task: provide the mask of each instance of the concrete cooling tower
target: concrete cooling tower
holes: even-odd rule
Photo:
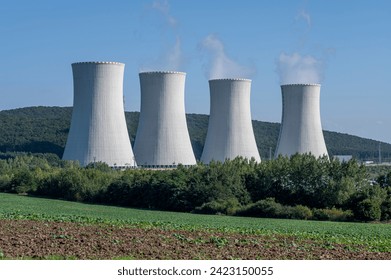
[[[305,153],[310,153],[316,157],[328,156],[321,125],[320,110],[320,84],[289,84],[281,86],[283,110],[282,113],[282,120],[279,138],[275,156],[281,155],[290,156],[296,153],[304,154]]]
[[[254,136],[251,118],[250,103],[251,80],[243,79],[215,79],[209,81],[210,93],[210,113],[208,129],[203,152],[201,157],[201,161],[207,164],[212,160],[224,162],[227,159],[233,159],[238,156],[241,156],[249,159],[253,158],[260,163],[261,160]]]
[[[185,81],[186,74],[181,72],[144,72],[140,73],[141,102],[140,117],[134,145],[134,150],[137,161],[140,166],[154,168],[160,168],[173,167],[179,164],[186,165],[196,165],[196,160],[192,148],[187,126],[185,111],[184,97]]]
[[[70,129],[66,145],[63,156],[63,160],[75,160],[79,161],[82,167],[94,162],[104,162],[113,167],[123,168],[136,166],[128,134],[125,118],[123,100],[123,84],[124,64],[113,62],[81,62],[72,64],[74,87],[74,100],[72,117]]]

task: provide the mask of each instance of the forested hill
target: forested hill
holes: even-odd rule
[[[0,153],[19,151],[37,153],[54,153],[61,157],[65,145],[70,123],[72,111],[72,107],[27,107],[19,109],[0,111]],[[357,158],[363,160],[373,160],[378,158],[378,141],[362,138],[355,136],[334,132],[324,131],[325,139],[328,151],[330,155],[352,155]],[[253,121],[254,131],[261,157],[265,159],[269,158],[270,152],[273,156],[277,142],[280,127],[280,123],[271,123],[259,121]],[[194,151],[198,160],[200,158],[208,126],[208,116],[197,114],[187,114],[187,119],[189,131]],[[139,112],[126,112],[126,117],[130,138],[133,143],[138,123]],[[391,157],[391,145],[387,143],[381,143],[382,159],[388,161]]]

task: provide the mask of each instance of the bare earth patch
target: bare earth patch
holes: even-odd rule
[[[58,256],[62,258],[91,259],[118,259],[122,258],[145,259],[265,259],[293,259],[297,260],[306,259],[331,259],[335,260],[342,259],[382,259],[391,260],[391,252],[370,252],[363,246],[350,246],[339,244],[333,244],[309,240],[300,240],[294,237],[289,237],[278,235],[245,235],[237,233],[223,233],[200,231],[167,230],[156,228],[147,229],[139,228],[121,228],[117,226],[85,225],[66,222],[53,222],[22,220],[0,220],[0,253],[7,259],[31,258],[42,259],[51,256]]]

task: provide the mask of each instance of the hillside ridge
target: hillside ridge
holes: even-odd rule
[[[70,124],[72,113],[72,107],[46,106],[36,106],[0,111],[0,153],[12,152],[53,153],[61,157],[64,149]],[[376,161],[378,157],[378,146],[381,142],[382,158],[385,162],[391,159],[391,144],[348,134],[324,130],[324,136],[328,151],[330,156],[337,155],[351,155],[360,160],[372,160]],[[267,159],[274,154],[277,143],[280,127],[280,123],[276,123],[253,120],[252,122],[257,145],[262,159]],[[201,155],[207,131],[209,115],[190,113],[186,115],[189,132],[194,152],[197,159],[199,159]],[[139,112],[125,112],[129,135],[133,144],[137,129]]]

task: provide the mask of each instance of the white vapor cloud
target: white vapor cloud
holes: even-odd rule
[[[183,64],[183,57],[181,45],[181,38],[177,35],[175,44],[167,50],[163,50],[159,56],[153,61],[143,65],[141,65],[139,70],[143,72],[144,71],[184,71],[181,68]]]
[[[181,38],[178,33],[177,26],[178,22],[177,19],[172,16],[170,12],[169,2],[166,0],[155,0],[150,7],[151,9],[157,11],[161,15],[163,20],[169,24],[164,26],[164,28],[168,28],[169,32],[163,32],[162,35],[163,37],[161,41],[166,47],[162,49],[160,55],[154,60],[156,61],[149,62],[145,65],[140,65],[140,71],[158,71],[156,70],[165,71],[181,71],[181,67],[183,63],[183,57],[181,45]],[[175,36],[175,43],[171,42],[173,35]]]
[[[281,84],[296,84],[321,83],[323,77],[323,73],[326,63],[327,57],[335,53],[335,49],[330,48],[323,50],[322,59],[309,54],[305,55],[299,52],[295,51],[291,53],[281,52],[276,61],[276,70],[279,76]],[[307,35],[312,26],[312,19],[310,14],[305,9],[301,9],[294,18],[296,23],[305,24],[305,30],[301,29],[302,37],[299,36],[300,43],[298,49],[303,49],[308,48]],[[323,49],[318,47],[318,50]]]
[[[311,17],[309,13],[308,13],[303,9],[299,11],[295,18],[296,21],[298,21],[302,19],[303,20],[306,22],[309,28],[311,27]]]
[[[177,35],[175,44],[171,49],[166,55],[166,63],[168,68],[173,70],[177,71],[180,69],[182,62],[183,58],[182,57],[181,40],[179,36],[178,37]]]
[[[172,27],[176,27],[177,23],[177,21],[170,13],[170,9],[169,4],[167,0],[160,0],[162,1],[157,0],[152,3],[152,9],[154,9],[160,12],[167,21],[170,26]]]
[[[248,78],[254,74],[255,70],[249,67],[244,66],[240,65],[228,57],[225,52],[224,44],[214,35],[210,34],[201,41],[200,46],[201,50],[206,52],[209,56],[209,61],[207,69],[207,76],[209,79],[230,78]]]
[[[281,84],[313,83],[321,83],[322,74],[322,70],[323,66],[321,61],[310,55],[303,56],[298,53],[289,54],[281,53],[278,59],[277,64],[277,71],[279,75]]]

